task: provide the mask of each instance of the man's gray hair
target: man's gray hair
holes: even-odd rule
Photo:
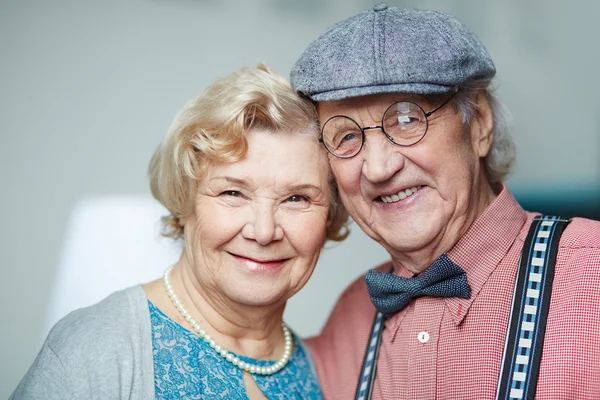
[[[457,94],[454,103],[455,107],[462,115],[463,124],[470,124],[475,116],[477,107],[476,98],[477,94],[482,93],[487,97],[493,114],[493,140],[490,150],[484,160],[484,171],[490,184],[495,184],[503,181],[512,168],[515,158],[515,146],[509,131],[509,125],[511,117],[509,110],[500,102],[494,94],[495,89],[491,86],[491,79],[483,79],[469,82],[465,84]]]

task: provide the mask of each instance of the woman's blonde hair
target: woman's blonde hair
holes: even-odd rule
[[[257,129],[273,132],[299,132],[318,136],[319,129],[315,107],[309,100],[299,96],[284,78],[267,68],[263,63],[254,68],[243,68],[215,82],[200,96],[190,101],[179,111],[170,127],[167,135],[152,157],[148,170],[152,194],[171,214],[163,218],[163,235],[177,239],[182,238],[183,230],[181,219],[192,212],[198,183],[204,176],[211,162],[234,162],[243,158],[248,150],[247,135],[250,130]],[[343,240],[349,233],[346,226],[348,215],[340,200],[336,184],[330,172],[331,196],[326,239],[337,241]]]

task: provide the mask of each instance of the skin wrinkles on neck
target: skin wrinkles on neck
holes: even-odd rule
[[[281,327],[283,311],[286,304],[275,304],[271,306],[246,306],[229,302],[217,291],[205,293],[192,269],[184,259],[184,254],[171,274],[171,280],[177,294],[194,319],[209,333],[217,343],[231,351],[250,357],[258,359],[278,359],[283,351],[284,340]],[[193,331],[184,319],[178,317],[178,321],[192,331]]]

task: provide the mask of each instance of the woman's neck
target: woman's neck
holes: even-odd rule
[[[278,304],[267,306],[252,306],[233,302],[217,290],[212,290],[201,285],[193,271],[190,265],[181,260],[171,272],[171,285],[183,305],[194,319],[213,339],[216,343],[230,351],[250,357],[260,359],[279,359],[283,353],[284,341],[282,326],[283,313],[285,304]],[[182,325],[191,330],[194,329],[181,317]],[[178,310],[173,306],[175,313],[179,314]]]

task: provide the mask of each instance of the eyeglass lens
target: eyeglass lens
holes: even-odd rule
[[[420,106],[415,103],[409,102],[398,102],[391,105],[385,112],[382,119],[383,127],[383,131],[390,140],[399,145],[404,146],[408,146],[416,143],[422,139],[427,130],[427,119],[424,111]],[[329,119],[322,128],[323,141],[327,149],[337,157],[348,158],[357,154],[362,149],[364,131],[355,121],[348,117],[344,116],[336,116]]]

